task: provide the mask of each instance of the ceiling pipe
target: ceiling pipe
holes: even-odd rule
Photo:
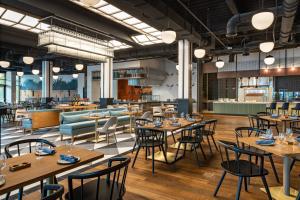
[[[238,25],[246,23],[250,26],[252,16],[257,12],[257,10],[255,11],[239,14],[237,14],[233,16],[228,20],[227,25],[227,31],[226,36],[229,37],[233,37],[237,36],[238,29]],[[282,8],[281,5],[279,8],[278,6],[278,11],[276,6],[268,9],[266,9],[271,11],[274,13],[278,12],[278,16],[282,16]]]
[[[287,43],[289,39],[292,29],[298,6],[299,0],[284,0],[283,3],[283,12],[281,26],[280,34],[279,43]]]
[[[239,13],[236,5],[234,0],[226,0],[226,3],[232,14],[235,15]]]

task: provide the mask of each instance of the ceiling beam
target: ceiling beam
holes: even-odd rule
[[[72,21],[103,33],[119,40],[133,46],[137,46],[130,36],[136,32],[128,28],[99,15],[85,8],[70,1],[63,0],[17,0],[29,5],[45,11],[61,18]]]

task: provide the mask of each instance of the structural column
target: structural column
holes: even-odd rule
[[[10,71],[6,72],[6,103],[16,103],[16,72],[14,71]]]
[[[100,98],[112,98],[113,96],[113,60],[112,58],[108,58],[106,62],[106,63],[101,64],[101,85]]]
[[[84,98],[84,94],[85,82],[85,73],[80,73],[78,74],[77,85],[77,92],[81,98]]]
[[[52,97],[52,87],[53,83],[52,72],[52,67],[53,63],[50,61],[42,61],[42,78],[43,76],[42,83],[42,97],[44,98],[48,97]]]
[[[181,99],[191,99],[191,63],[191,43],[187,40],[186,39],[178,41],[178,67],[179,65],[178,74],[178,98]]]

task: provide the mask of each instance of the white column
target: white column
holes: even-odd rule
[[[86,87],[87,89],[87,98],[91,101],[99,101],[100,93],[100,81],[98,80],[93,80],[92,73],[95,72],[99,72],[100,74],[100,69],[101,69],[100,65],[95,65],[93,66],[87,66],[87,83]]]
[[[42,78],[43,76],[42,83],[42,97],[44,98],[48,97],[52,97],[52,86],[53,82],[52,73],[52,67],[53,63],[50,61],[42,61]]]
[[[77,85],[77,92],[82,99],[83,97],[84,90],[85,84],[85,75],[84,73],[80,73],[78,74]]]
[[[16,72],[14,71],[10,71],[6,72],[6,103],[16,103]]]
[[[106,62],[106,63],[101,64],[101,88],[100,97],[103,98],[112,98],[113,96],[113,60],[112,58],[108,58]]]
[[[182,98],[187,99],[191,98],[191,43],[187,40],[186,39],[178,41],[178,63],[179,67],[178,74],[178,98]]]

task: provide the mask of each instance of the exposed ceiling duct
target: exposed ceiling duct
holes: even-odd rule
[[[281,25],[280,36],[279,42],[282,43],[287,43],[289,39],[290,33],[291,33],[294,22],[294,21],[296,14],[299,1],[300,0],[284,0],[283,3],[283,12]]]
[[[231,12],[231,13],[235,15],[239,13],[236,5],[234,0],[226,0],[226,3]]]
[[[250,12],[238,14],[235,15],[230,18],[227,23],[227,31],[226,36],[229,37],[233,37],[237,36],[238,28],[239,25],[244,24],[249,24],[250,27],[251,25],[251,20],[252,16],[258,11],[254,11]],[[277,16],[282,16],[282,7],[280,6],[279,8],[275,7],[267,9],[268,10],[272,11],[274,13],[278,12]]]

